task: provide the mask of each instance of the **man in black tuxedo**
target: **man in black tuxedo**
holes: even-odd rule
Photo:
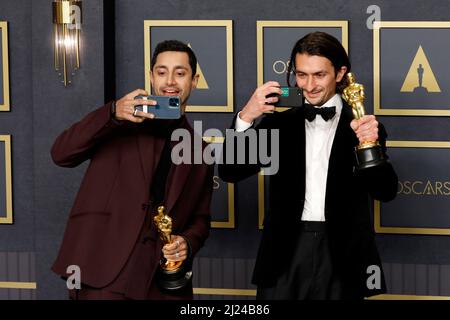
[[[386,131],[373,115],[367,115],[358,120],[353,120],[351,107],[343,101],[340,94],[346,86],[346,76],[351,67],[347,54],[338,40],[326,33],[316,32],[307,35],[297,42],[292,51],[288,76],[294,74],[297,86],[303,89],[305,100],[304,106],[283,112],[272,112],[278,97],[266,97],[272,93],[282,94],[278,83],[270,81],[257,88],[248,102],[235,118],[232,125],[238,135],[245,135],[257,119],[267,112],[255,129],[279,130],[279,170],[270,177],[269,208],[264,221],[264,227],[253,276],[253,283],[258,286],[257,299],[358,299],[386,292],[386,288],[380,258],[376,247],[370,215],[371,199],[390,201],[397,195],[397,176],[389,161],[385,165],[355,171],[356,159],[353,149],[361,142],[378,140],[386,157]],[[226,163],[219,166],[219,175],[226,182],[236,182],[260,171],[262,164],[232,164]],[[236,149],[234,154],[248,151],[248,144],[245,150]]]

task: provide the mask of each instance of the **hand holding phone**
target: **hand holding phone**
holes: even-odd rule
[[[251,123],[262,115],[267,112],[273,112],[274,108],[275,108],[273,104],[278,100],[278,96],[274,96],[268,99],[269,94],[281,94],[280,84],[275,81],[269,81],[258,87],[255,90],[250,98],[239,114],[239,118],[247,123]]]
[[[133,99],[146,100],[151,100],[156,101],[156,105],[136,105],[135,108],[137,110],[146,113],[152,113],[155,117],[155,119],[179,119],[181,116],[181,104],[179,96],[148,96],[138,95]]]
[[[278,97],[278,101],[276,103],[272,104],[277,107],[285,107],[289,108],[294,107],[301,107],[303,104],[303,92],[301,88],[297,87],[280,87],[281,91],[281,94],[274,93],[267,95],[267,98],[272,97]]]
[[[150,100],[135,100],[134,97],[138,95],[144,95],[142,96],[149,94],[143,89],[136,89],[116,101],[111,106],[111,115],[113,119],[121,121],[129,121],[135,123],[141,123],[147,119],[153,119],[154,115],[150,113],[144,113],[140,111],[136,111],[135,108],[136,105],[141,104],[152,105],[156,103],[156,101]]]

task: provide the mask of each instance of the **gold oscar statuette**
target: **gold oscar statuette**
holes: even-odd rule
[[[169,261],[164,258],[161,258],[157,278],[158,283],[162,289],[171,291],[183,288],[189,281],[192,275],[192,271],[187,271],[183,261]],[[165,211],[165,206],[159,206],[157,210],[158,214],[154,216],[154,221],[161,239],[164,245],[172,243],[171,235],[172,233],[172,219]]]
[[[378,141],[365,141],[356,146],[355,151],[357,162],[357,169],[360,170],[376,166],[383,165],[386,161],[380,145]],[[347,78],[349,83],[347,87],[343,90],[342,97],[349,105],[352,109],[354,119],[358,120],[365,115],[364,101],[365,97],[364,88],[363,84],[356,83],[354,74],[349,72]]]

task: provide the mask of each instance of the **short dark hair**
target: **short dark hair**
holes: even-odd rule
[[[344,66],[348,68],[342,80],[337,84],[336,91],[341,94],[343,90],[348,84],[346,75],[351,69],[351,65],[347,54],[343,46],[336,38],[325,32],[314,32],[308,34],[296,42],[292,51],[287,76],[287,82],[290,87],[290,75],[295,72],[296,68],[295,63],[296,54],[304,54],[320,56],[324,57],[331,61],[336,73]]]
[[[193,51],[189,46],[182,42],[177,40],[166,40],[157,44],[152,57],[151,62],[151,70],[153,70],[155,63],[156,65],[157,56],[161,53],[169,51],[184,52],[188,54],[189,59],[189,63],[192,70],[192,79],[196,75],[197,69],[197,59]]]

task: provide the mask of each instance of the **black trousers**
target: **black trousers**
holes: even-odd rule
[[[266,288],[258,287],[257,294],[257,299],[262,300],[336,300],[342,298],[342,286],[339,278],[333,269],[326,230],[324,222],[313,222],[305,221],[300,224],[298,232],[297,243],[290,265],[285,270],[278,278],[274,287]]]

